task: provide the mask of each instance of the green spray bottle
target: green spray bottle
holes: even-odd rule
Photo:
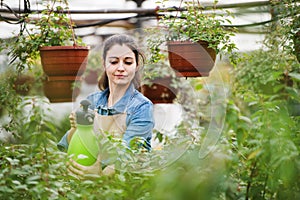
[[[76,116],[77,128],[70,141],[67,154],[74,160],[78,163],[85,166],[89,166],[95,163],[99,152],[99,148],[97,139],[93,130],[93,124],[95,115],[92,110],[88,108],[91,103],[89,100],[83,100],[79,103],[81,104],[80,108],[76,112]]]

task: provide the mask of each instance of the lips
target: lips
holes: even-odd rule
[[[121,75],[117,74],[119,75],[113,75],[118,78],[124,78],[128,76],[126,75]]]

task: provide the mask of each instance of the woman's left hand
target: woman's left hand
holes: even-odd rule
[[[93,165],[89,166],[86,166],[79,164],[75,161],[71,159],[70,159],[67,168],[68,166],[68,171],[70,175],[78,179],[83,179],[96,178],[101,176],[102,175],[102,171],[100,155],[99,155],[96,161]]]

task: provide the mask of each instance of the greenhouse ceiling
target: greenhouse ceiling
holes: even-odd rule
[[[135,28],[155,26],[157,22],[158,11],[157,0],[143,0],[137,2],[143,2],[139,8],[136,1],[128,0],[105,1],[93,0],[84,2],[80,0],[71,0],[69,4],[71,16],[76,25],[76,34],[83,37],[89,37],[92,43],[97,41],[90,36],[96,36],[107,35],[126,31],[126,30]],[[230,26],[238,27],[239,33],[235,39],[237,43],[243,44],[243,48],[253,47],[253,42],[262,40],[265,29],[271,19],[269,6],[269,1],[263,0],[241,0],[237,2],[236,0],[218,0],[218,8],[228,9],[234,13],[235,18],[231,19],[232,23]],[[8,0],[1,0],[0,13],[0,38],[4,39],[12,37],[18,34],[20,27],[20,19],[23,14],[29,12],[41,11],[43,8],[41,1],[25,0],[14,1]],[[181,0],[168,1],[167,7],[174,7],[179,8]],[[205,0],[200,2],[204,9],[212,4],[213,0]],[[38,15],[33,15],[32,18],[38,18]],[[248,42],[252,43],[246,47]],[[223,24],[226,26],[230,24]]]

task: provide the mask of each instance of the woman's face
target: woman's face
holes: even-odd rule
[[[129,86],[135,75],[135,73],[137,69],[137,65],[135,57],[135,55],[131,49],[128,47],[129,46],[116,44],[111,47],[107,52],[105,62],[105,67],[106,73],[108,77],[110,86],[111,85],[118,86]]]

